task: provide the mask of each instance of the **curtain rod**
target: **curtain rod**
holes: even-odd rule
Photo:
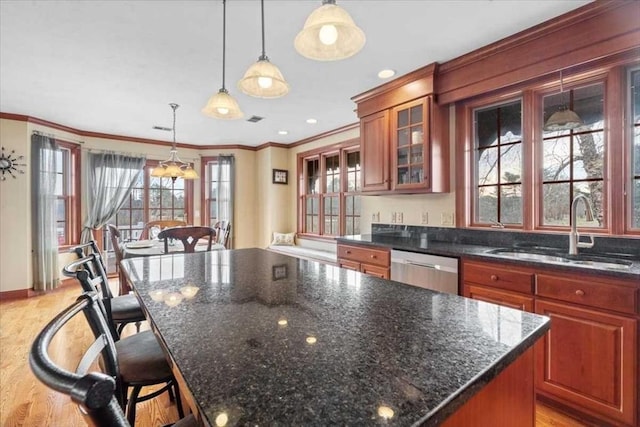
[[[147,157],[146,154],[140,153],[131,152],[127,152],[112,150],[105,150],[93,148],[84,148],[83,146],[82,151],[83,151],[91,153],[91,152],[98,153],[111,153],[129,156],[136,157],[141,157],[145,159],[146,161]]]
[[[72,142],[80,144],[84,144],[85,142],[84,141],[76,140],[68,138],[59,137],[54,134],[50,133],[43,132],[35,130],[31,132],[34,134],[50,137],[51,138],[60,140],[65,141]]]

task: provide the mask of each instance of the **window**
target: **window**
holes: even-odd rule
[[[476,110],[474,115],[475,131],[475,173],[476,191],[474,207],[474,222],[480,224],[488,224],[498,222],[505,224],[516,224],[521,225],[523,221],[522,212],[522,102],[518,100],[512,102]]]
[[[79,203],[80,183],[78,175],[79,171],[79,157],[80,149],[77,144],[68,143],[63,141],[57,141],[59,148],[56,152],[56,184],[55,193],[56,197],[55,208],[56,231],[59,247],[68,246],[79,243],[80,231],[80,221],[79,217],[80,209]]]
[[[152,177],[151,172],[158,162],[147,161],[144,174],[141,174],[138,180],[134,185],[128,199],[118,212],[114,220],[121,233],[123,240],[137,240],[141,238],[145,223],[156,220],[182,220],[189,223],[192,200],[193,185],[191,181],[179,178],[174,181],[169,178]]]
[[[630,104],[630,121],[631,125],[630,150],[630,167],[631,171],[630,175],[631,179],[629,183],[631,188],[630,207],[630,227],[636,230],[640,229],[640,68],[630,70],[628,84],[628,89]]]
[[[464,154],[460,175],[463,184],[456,193],[458,201],[458,226],[491,227],[494,220],[508,228],[532,231],[568,231],[571,225],[571,203],[577,195],[585,195],[592,207],[594,218],[590,220],[583,205],[578,204],[577,226],[595,233],[615,235],[640,234],[640,90],[640,70],[636,62],[630,70],[627,65],[604,65],[600,68],[584,70],[565,79],[562,91],[559,80],[527,83],[503,93],[498,92],[475,98],[457,106],[456,113],[460,134],[458,151]],[[554,113],[568,108],[578,115],[580,124],[569,129],[549,129],[544,125]],[[624,121],[620,111],[628,111],[628,121]]]
[[[233,156],[220,156],[216,157],[203,158],[203,162],[204,172],[202,176],[204,180],[203,191],[203,217],[205,225],[213,226],[220,221],[224,221],[231,222],[233,217],[233,188],[234,166],[235,161]]]
[[[359,148],[351,145],[346,147],[325,148],[311,152],[299,154],[299,168],[298,172],[301,184],[301,191],[299,208],[300,212],[300,223],[298,229],[300,233],[316,235],[331,236],[360,233],[360,211],[361,169]]]
[[[579,193],[590,199],[595,219],[591,222],[587,222],[584,208],[578,216],[578,226],[603,227],[604,207],[603,195],[605,146],[604,135],[604,83],[597,83],[543,97],[544,124],[557,110],[568,108],[574,111],[582,120],[584,124],[576,129],[556,131],[543,131],[541,151],[542,155],[542,192],[541,199],[542,211],[541,226],[570,226],[570,203]]]

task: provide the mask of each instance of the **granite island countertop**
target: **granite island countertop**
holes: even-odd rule
[[[444,294],[335,267],[258,249],[238,250],[169,255],[124,260],[122,264],[147,314],[153,329],[163,342],[201,412],[212,426],[223,412],[228,418],[228,425],[428,425],[438,425],[514,361],[549,329],[549,318],[454,295]],[[381,407],[390,408],[394,415],[387,420],[378,415]]]
[[[459,258],[462,257],[490,261],[497,261],[526,266],[542,266],[567,271],[573,271],[588,272],[625,279],[637,279],[640,287],[640,258],[633,255],[627,255],[623,259],[631,264],[630,268],[620,269],[598,269],[587,265],[573,264],[561,264],[525,259],[515,259],[495,253],[490,252],[495,249],[512,247],[513,242],[501,239],[495,231],[492,236],[496,239],[487,239],[485,244],[470,243],[455,241],[440,240],[438,235],[429,235],[423,236],[419,233],[408,233],[407,237],[399,233],[391,233],[369,234],[337,237],[335,241],[339,243],[381,247],[427,254]],[[640,240],[629,240],[617,239],[618,241],[629,242],[638,248],[633,248],[637,252],[640,247]]]

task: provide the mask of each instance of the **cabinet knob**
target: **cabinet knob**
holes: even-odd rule
[[[348,250],[347,249],[346,254],[351,254],[351,252],[352,251]]]
[[[491,275],[490,278],[492,281],[496,281],[498,280],[498,276],[496,275]]]
[[[583,290],[579,289],[575,291],[575,294],[578,296],[584,296],[585,294],[585,292]]]
[[[376,258],[376,255],[370,255],[371,258],[374,259]]]

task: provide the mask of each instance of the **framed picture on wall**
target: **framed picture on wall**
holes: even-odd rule
[[[286,170],[277,169],[273,169],[272,182],[275,184],[288,184],[288,171]]]

